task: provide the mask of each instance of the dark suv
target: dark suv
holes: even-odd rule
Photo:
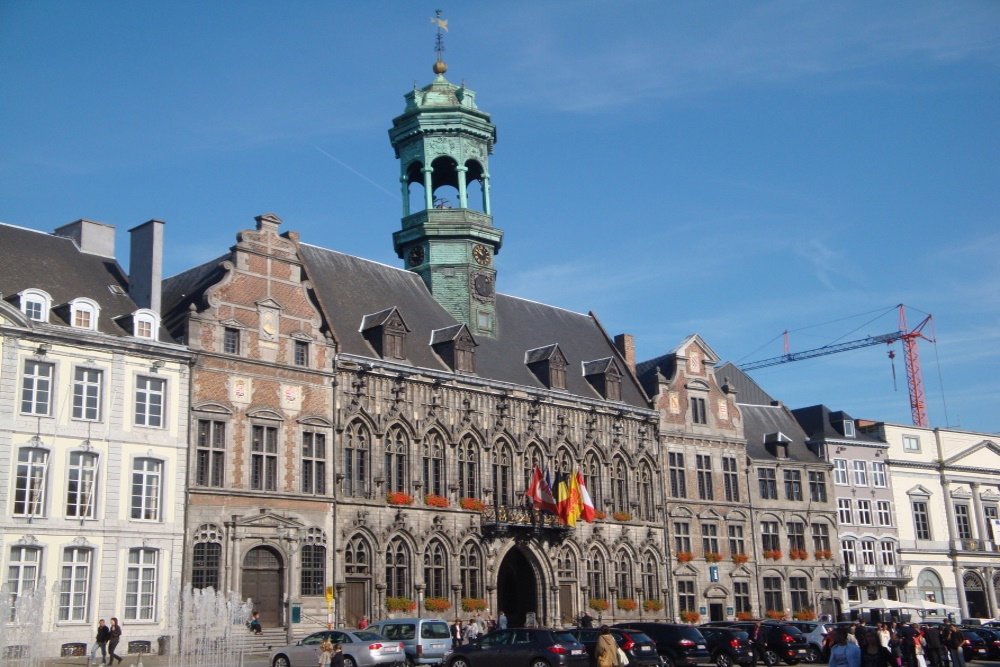
[[[628,659],[627,667],[659,667],[660,659],[655,643],[641,631],[633,628],[620,628],[616,627],[611,629],[611,633],[620,649],[625,653]],[[592,664],[596,664],[594,653],[600,632],[598,628],[572,628],[565,630],[575,636],[580,643],[584,645],[592,659]]]
[[[641,631],[654,641],[664,667],[691,667],[699,663],[708,663],[710,658],[705,638],[698,629],[688,625],[678,624],[647,622],[632,622],[628,623],[617,624],[613,627],[626,629],[631,628]]]
[[[724,627],[703,626],[698,628],[707,641],[707,648],[714,664],[718,667],[733,667],[733,665],[755,665],[756,659],[753,644],[750,640],[748,633],[738,628]]]
[[[763,622],[761,626],[764,636],[764,645],[763,654],[759,656],[767,667],[772,667],[782,661],[789,665],[796,665],[807,657],[809,650],[809,644],[804,634],[796,627],[779,621]],[[754,625],[752,622],[739,622],[728,627],[744,630],[752,637]]]
[[[562,630],[515,628],[494,631],[468,644],[455,647],[446,660],[446,667],[501,667],[509,665],[520,667],[589,667],[590,659],[584,646],[570,633]]]

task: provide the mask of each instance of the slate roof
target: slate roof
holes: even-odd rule
[[[843,421],[854,419],[844,411],[832,411],[826,406],[821,404],[792,410],[793,415],[810,438],[814,440],[825,440],[832,439],[854,441],[861,443],[887,445],[884,441],[861,432],[855,427],[855,437],[846,437],[843,432]]]
[[[174,321],[178,319],[178,315],[186,315],[187,308],[191,302],[200,302],[201,296],[206,288],[219,280],[224,272],[220,267],[220,263],[230,258],[230,252],[226,254],[163,280],[161,288],[161,303],[165,326],[172,330]]]
[[[84,297],[94,300],[100,307],[97,330],[103,333],[118,336],[132,336],[132,330],[124,328],[114,319],[132,313],[139,308],[128,295],[128,278],[115,259],[81,252],[73,240],[51,234],[0,223],[0,294],[4,300],[15,305],[19,303],[18,293],[29,288],[42,289],[52,297],[52,308],[48,322],[52,324],[70,326],[60,315],[69,318],[69,309],[58,309],[74,299]],[[120,288],[125,294],[117,294],[111,291],[112,286]]]
[[[748,375],[731,362],[725,362],[716,368],[716,377],[720,385],[728,384],[737,391],[736,399],[739,404],[762,405],[771,405],[777,401],[765,391]]]
[[[305,269],[344,353],[376,359],[375,353],[359,330],[365,316],[396,306],[410,330],[406,345],[408,361],[415,366],[447,372],[448,368],[430,345],[432,332],[453,327],[458,323],[435,300],[420,277],[412,272],[303,243],[300,250]],[[525,352],[558,343],[568,362],[566,391],[570,394],[593,399],[601,398],[582,374],[583,363],[615,357],[622,372],[622,401],[636,407],[649,408],[649,403],[638,384],[630,375],[612,342],[593,314],[586,315],[503,294],[496,294],[497,338],[476,337],[475,364],[477,377],[542,389],[546,388],[525,364]]]

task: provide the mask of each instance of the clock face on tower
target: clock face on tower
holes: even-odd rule
[[[423,263],[425,255],[424,250],[422,246],[416,246],[411,248],[408,254],[408,261],[411,266],[417,266]]]
[[[481,244],[479,244],[474,247],[472,253],[474,258],[477,263],[483,266],[489,266],[491,255],[489,248]]]
[[[493,283],[490,277],[484,274],[480,273],[474,276],[473,284],[476,294],[484,299],[489,299],[493,294]]]

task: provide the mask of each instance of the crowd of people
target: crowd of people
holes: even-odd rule
[[[967,640],[959,628],[946,621],[942,625],[913,623],[880,623],[877,627],[852,624],[848,627],[838,626],[825,636],[830,656],[829,667],[966,667],[963,648]]]
[[[451,627],[451,635],[453,647],[473,642],[481,636],[496,629],[508,629],[508,618],[501,610],[496,618],[491,613],[484,617],[478,612],[465,623],[457,617]]]

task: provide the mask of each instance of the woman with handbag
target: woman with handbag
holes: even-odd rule
[[[612,634],[608,625],[602,625],[595,649],[594,655],[597,662],[597,667],[624,667],[620,659],[618,646]]]

